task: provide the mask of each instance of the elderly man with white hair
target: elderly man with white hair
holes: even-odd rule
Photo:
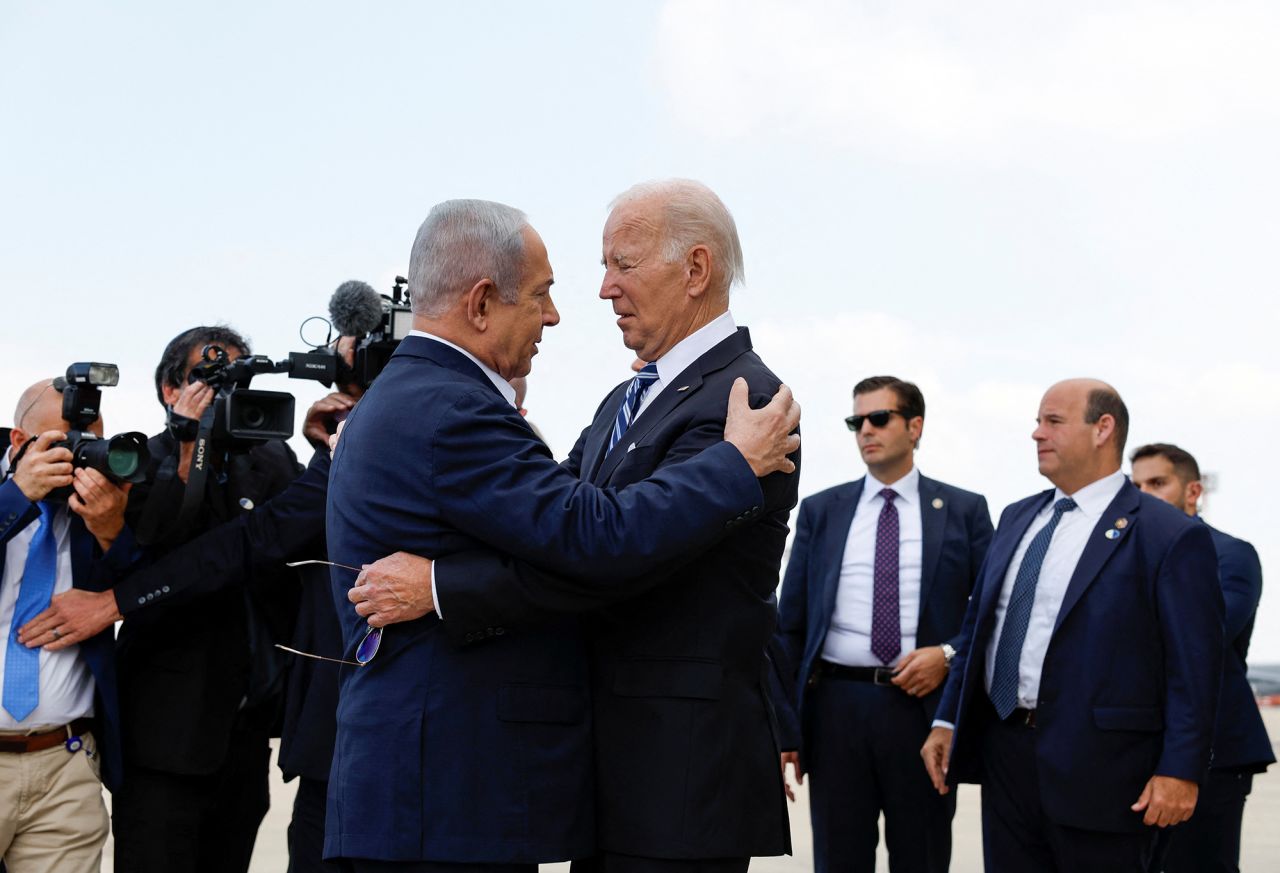
[[[719,541],[655,569],[553,575],[494,550],[448,555],[433,565],[443,631],[466,644],[496,626],[527,633],[543,618],[583,612],[591,650],[597,837],[596,854],[575,867],[609,873],[743,873],[752,855],[779,855],[790,849],[775,719],[766,693],[766,646],[775,624],[778,572],[797,491],[797,476],[776,473],[761,480],[763,496]],[[645,365],[608,394],[564,465],[584,482],[627,492],[632,484],[668,471],[723,439],[729,386],[745,378],[757,407],[779,390],[779,381],[752,350],[749,334],[729,313],[730,288],[744,277],[742,253],[732,215],[710,188],[689,180],[640,184],[616,198],[604,229],[602,298],[612,305],[625,344]],[[398,557],[369,569],[353,595],[377,621],[399,620],[406,599],[427,607],[426,567],[407,574]],[[675,532],[675,518],[655,516],[640,522],[666,539]]]

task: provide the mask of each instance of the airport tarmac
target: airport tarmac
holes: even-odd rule
[[[1280,818],[1280,767],[1273,766],[1269,772],[1255,779],[1253,790],[1245,808],[1241,869],[1246,873],[1280,869],[1280,829],[1274,825]],[[296,783],[285,784],[273,765],[271,808],[260,829],[249,873],[284,873],[287,867],[286,835]],[[954,843],[951,873],[981,873],[980,796],[977,786],[960,786],[953,829]],[[812,850],[808,816],[808,792],[802,786],[790,811],[794,855],[754,859],[751,866],[752,873],[807,873],[812,870]],[[1268,731],[1280,757],[1280,706],[1263,709]],[[568,863],[543,866],[541,873],[568,873]],[[113,870],[109,839],[102,869],[108,873]],[[882,847],[877,871],[888,871],[888,861]]]

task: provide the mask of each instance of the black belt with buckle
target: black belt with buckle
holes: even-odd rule
[[[826,660],[821,660],[818,670],[818,674],[826,678],[853,681],[869,682],[881,686],[893,686],[892,680],[896,673],[895,667],[856,667],[837,664]]]
[[[1015,708],[1006,720],[1008,723],[1034,729],[1036,725],[1036,709]]]

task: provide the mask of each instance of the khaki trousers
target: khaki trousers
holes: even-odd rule
[[[23,753],[0,753],[0,853],[9,873],[96,873],[100,869],[102,848],[108,835],[109,821],[102,795],[98,757],[90,758],[83,749],[72,754],[60,745],[42,751]],[[97,750],[97,744],[92,735],[85,734],[85,748]]]

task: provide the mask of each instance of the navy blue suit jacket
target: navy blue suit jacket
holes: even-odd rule
[[[1036,759],[1040,801],[1047,817],[1058,824],[1096,831],[1129,832],[1142,828],[1142,814],[1129,810],[1153,774],[1202,782],[1208,771],[1215,713],[1222,673],[1223,602],[1209,529],[1162,501],[1141,493],[1127,480],[1093,530],[1068,585],[1043,664],[1037,710]],[[993,637],[997,601],[1015,551],[1036,514],[1054,497],[1051,490],[1010,505],[1003,513],[965,617],[965,644],[955,659],[936,717],[956,725],[948,777],[951,782],[982,782],[981,737],[994,715],[986,689],[985,658]]]
[[[575,621],[519,629],[490,625],[469,635],[483,643],[454,648],[434,614],[386,629],[378,656],[367,666],[341,668],[337,739],[326,823],[326,856],[458,862],[543,863],[588,855],[595,849],[587,647]],[[435,559],[488,543],[552,572],[588,577],[640,572],[710,544],[762,503],[761,488],[741,454],[724,441],[624,492],[593,487],[555,463],[546,447],[474,363],[452,348],[422,337],[408,337],[350,416],[333,460],[328,499],[328,543],[331,560],[356,567],[401,549]],[[356,574],[335,567],[332,583],[349,659],[366,630],[346,598]]]
[[[1246,661],[1253,629],[1256,611],[1262,592],[1262,573],[1258,555],[1251,544],[1209,526],[1218,559],[1220,581],[1225,602],[1225,644],[1222,687],[1214,740],[1212,766],[1216,769],[1230,769],[1261,773],[1276,759],[1251,687],[1248,682]]]
[[[796,698],[782,703],[790,713],[781,720],[790,727],[783,748],[798,749],[811,728],[806,707],[806,690],[817,682],[816,670],[835,608],[842,561],[850,528],[864,488],[865,478],[821,491],[802,502],[780,598],[778,638],[786,657],[787,684],[796,687]],[[936,646],[947,642],[959,651],[962,644],[961,629],[966,607],[993,532],[985,497],[920,475],[919,487],[923,540],[919,620],[916,631],[917,647]],[[930,718],[941,694],[940,688],[922,699],[923,714]],[[800,737],[793,733],[798,720]]]
[[[95,717],[103,783],[112,791],[118,786],[121,770],[120,716],[114,650],[114,628],[109,628],[79,645],[80,654],[95,679]],[[138,550],[128,527],[123,529],[108,553],[104,555],[78,515],[71,513],[70,533],[73,588],[91,591],[107,591],[115,574],[121,573],[137,558]],[[6,551],[3,546],[15,535],[40,517],[39,505],[28,500],[11,477],[0,485],[0,573],[3,573]]]
[[[790,511],[797,499],[798,473],[765,477],[763,511],[745,512],[713,547],[653,570],[635,566],[578,578],[557,578],[490,551],[455,555],[436,565],[436,581],[447,632],[472,636],[495,624],[525,626],[540,617],[594,609],[583,618],[592,646],[599,846],[601,851],[653,858],[696,859],[776,855],[790,850],[786,803],[778,760],[780,743],[766,685],[766,652],[776,621],[775,591]],[[753,351],[748,330],[742,327],[688,366],[635,420],[611,452],[607,440],[630,379],[616,387],[605,399],[564,465],[586,481],[630,493],[649,477],[667,475],[688,465],[688,458],[722,442],[729,389],[738,376],[747,380],[753,407],[768,403],[780,382]],[[661,525],[670,537],[674,518]]]

